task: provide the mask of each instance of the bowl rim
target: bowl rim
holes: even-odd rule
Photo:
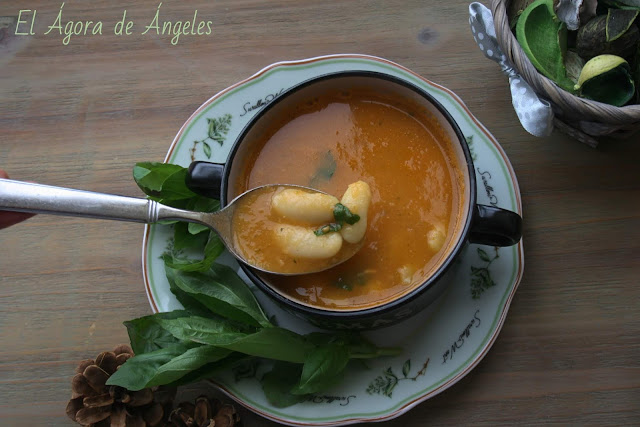
[[[475,214],[475,207],[477,203],[477,186],[472,157],[464,136],[459,126],[447,109],[432,95],[422,88],[399,77],[378,71],[344,70],[314,76],[282,92],[251,118],[239,134],[233,144],[225,163],[221,187],[220,202],[222,207],[226,206],[229,176],[231,172],[231,163],[246,136],[255,124],[269,111],[281,101],[299,90],[319,82],[342,77],[361,77],[385,80],[412,90],[434,106],[450,125],[456,137],[464,156],[468,178],[469,194],[466,210],[467,214],[461,226],[460,237],[450,250],[445,259],[426,280],[409,291],[380,305],[351,310],[335,310],[316,307],[304,304],[289,298],[274,289],[261,279],[252,268],[239,261],[240,267],[252,282],[262,291],[285,307],[292,308],[295,312],[314,317],[337,321],[342,320],[355,321],[384,315],[406,305],[411,301],[421,296],[433,288],[435,283],[449,270],[468,243],[469,234]],[[460,163],[460,168],[464,170],[464,165]]]

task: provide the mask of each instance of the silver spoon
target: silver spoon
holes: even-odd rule
[[[238,201],[253,192],[276,187],[296,188],[314,192],[321,192],[311,188],[296,185],[280,184],[267,185],[254,188],[238,196],[225,207],[217,212],[206,213],[183,210],[167,206],[151,200],[58,187],[5,179],[0,179],[0,210],[82,217],[138,222],[149,224],[167,220],[174,220],[197,223],[211,228],[220,236],[229,252],[241,261],[257,270],[280,275],[293,275],[313,273],[325,270],[341,263],[353,256],[363,245],[364,240],[342,251],[334,263],[314,270],[294,273],[286,273],[268,270],[248,262],[236,247],[233,239],[232,220]]]

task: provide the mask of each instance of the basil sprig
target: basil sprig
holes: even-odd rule
[[[314,233],[317,236],[321,236],[327,234],[331,232],[336,232],[340,230],[345,224],[353,225],[360,220],[360,216],[351,212],[348,207],[340,203],[338,203],[334,206],[333,213],[335,221],[334,223],[327,224],[315,230]]]
[[[273,361],[271,369],[263,370],[260,380],[267,399],[275,406],[285,407],[308,399],[309,395],[323,391],[339,382],[350,360],[399,354],[400,348],[378,348],[359,334],[342,332],[338,333],[314,333],[302,335],[275,325],[264,312],[249,287],[230,267],[213,262],[220,253],[213,232],[191,228],[175,223],[174,246],[163,255],[165,270],[171,291],[185,309],[142,317],[125,322],[135,356],[123,364],[109,379],[107,384],[123,386],[132,391],[159,385],[181,385],[213,377],[220,372],[238,368],[245,364],[265,360]],[[218,208],[213,204],[191,193],[177,177],[184,176],[184,168],[158,163],[140,163],[134,170],[135,181],[150,197],[175,206],[207,209]],[[202,258],[194,259],[182,255],[182,251],[205,253]],[[353,217],[347,208],[345,220]],[[205,236],[196,237],[202,233],[210,233]]]

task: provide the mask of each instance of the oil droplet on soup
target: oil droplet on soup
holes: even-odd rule
[[[235,184],[235,195],[258,186],[273,183],[287,183],[313,187],[330,194],[344,194],[349,184],[361,180],[367,182],[372,190],[364,246],[356,255],[344,263],[323,272],[302,276],[279,276],[260,274],[263,279],[280,292],[303,304],[339,310],[367,308],[403,294],[423,283],[442,262],[453,245],[453,237],[461,221],[464,185],[450,139],[432,114],[409,101],[391,101],[369,91],[356,89],[348,92],[328,92],[308,103],[304,103],[269,129],[254,146],[258,147],[243,167],[242,176]]]

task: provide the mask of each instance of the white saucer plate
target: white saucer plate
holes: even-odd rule
[[[233,372],[224,373],[211,381],[240,404],[267,418],[287,425],[326,426],[389,420],[400,415],[451,386],[472,370],[486,354],[496,339],[505,320],[509,306],[523,273],[523,241],[517,245],[501,249],[470,244],[457,268],[455,284],[428,310],[396,326],[366,334],[379,345],[397,345],[403,348],[402,355],[371,360],[367,367],[351,364],[341,385],[320,395],[312,396],[308,401],[286,408],[274,408],[266,399],[259,383],[260,372],[240,378]],[[188,166],[193,159],[225,163],[233,143],[251,117],[283,91],[313,77],[334,72],[349,70],[384,72],[403,79],[429,92],[449,111],[466,137],[474,158],[478,189],[478,203],[497,206],[522,214],[520,194],[515,174],[503,150],[495,139],[454,93],[388,60],[370,56],[345,54],[327,56],[273,64],[210,98],[183,125],[170,147],[165,162]],[[143,275],[148,298],[154,312],[182,308],[169,289],[160,255],[165,251],[172,237],[171,227],[154,225],[146,227],[143,242]],[[312,328],[281,310],[252,286],[269,315],[275,315],[280,325],[303,332]],[[210,119],[223,124],[216,139],[207,138]],[[224,253],[220,261],[235,267],[244,279],[248,280],[231,257]]]

